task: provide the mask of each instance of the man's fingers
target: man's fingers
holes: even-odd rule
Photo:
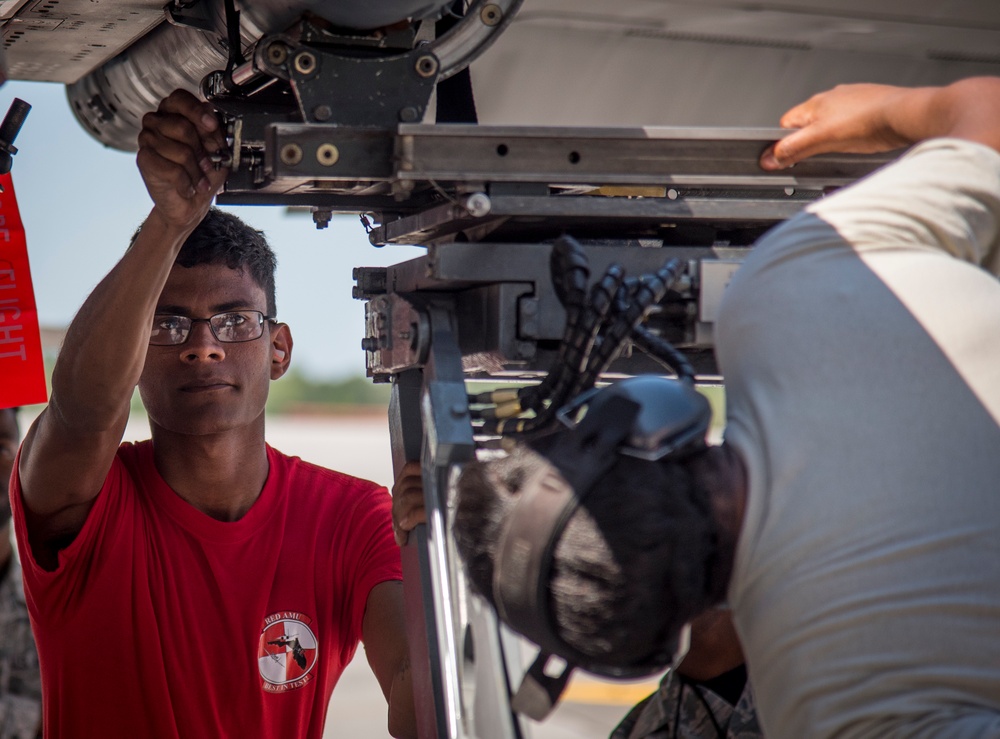
[[[420,477],[422,474],[422,469],[421,462],[416,460],[406,461],[398,477],[404,477],[415,476]]]
[[[146,114],[143,119],[143,131],[148,131],[156,134],[163,140],[170,140],[175,141],[189,148],[201,160],[211,153],[215,152],[226,144],[220,132],[205,132],[192,120],[180,114],[158,112]]]
[[[202,163],[207,161],[199,142],[196,149],[191,147],[190,143],[168,135],[164,135],[158,127],[154,125],[144,127],[139,136],[140,156],[137,160],[142,171],[151,177],[174,184],[178,192],[187,198],[201,185],[200,189],[205,192],[210,185],[206,177],[206,170]]]
[[[779,124],[782,128],[793,129],[798,129],[806,127],[815,121],[815,112],[813,103],[815,98],[806,102],[795,106],[784,113],[780,119]]]
[[[143,123],[155,126],[163,135],[183,141],[194,149],[200,148],[211,155],[225,147],[225,138],[214,109],[209,103],[203,102],[184,90],[177,90],[162,101],[156,113],[144,119]]]
[[[219,131],[219,123],[211,104],[204,102],[185,90],[176,90],[170,95],[162,100],[158,108],[158,113],[182,116],[192,122],[198,129],[201,135],[209,135]]]
[[[137,157],[137,163],[151,192],[163,192],[173,189],[181,198],[190,199],[196,195],[198,182],[204,177],[193,179],[188,171],[183,167],[163,157],[153,147],[140,147]]]
[[[408,540],[408,532],[421,523],[426,523],[426,512],[424,506],[422,471],[420,463],[415,461],[408,461],[401,469],[394,483],[392,491],[393,502],[392,507],[393,529],[395,541],[401,546],[405,545]]]
[[[397,527],[408,531],[420,523],[426,522],[426,514],[423,501],[422,491],[412,490],[399,496],[399,498],[394,500],[393,511],[393,519]]]
[[[820,124],[814,124],[789,134],[765,150],[760,159],[760,166],[766,170],[778,170],[787,168],[811,156],[835,150],[836,146],[830,142],[830,137],[824,133],[823,128]]]

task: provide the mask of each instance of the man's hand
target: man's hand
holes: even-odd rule
[[[761,167],[769,170],[785,168],[816,154],[833,152],[868,153],[888,151],[911,143],[893,131],[885,111],[908,90],[888,85],[857,84],[839,86],[829,91],[818,94],[787,111],[780,120],[781,127],[800,129],[785,137],[767,150],[761,158]]]
[[[781,127],[798,129],[767,149],[760,158],[760,166],[766,170],[784,169],[813,155],[833,152],[846,153],[872,153],[888,151],[937,137],[956,137],[978,142],[1000,151],[1000,78],[981,77],[963,80],[944,87],[907,88],[872,84],[843,85],[817,95],[786,112],[780,121]]]
[[[393,528],[395,539],[398,545],[402,546],[407,543],[409,531],[421,523],[426,523],[426,512],[424,506],[423,485],[421,467],[420,463],[416,461],[410,461],[405,464],[395,480],[392,491],[392,508]]]
[[[229,174],[227,169],[215,170],[208,156],[222,149],[226,143],[213,107],[185,91],[177,90],[161,102],[156,112],[146,114],[143,119],[143,127],[138,138],[139,147],[137,163],[147,189],[154,203],[153,213],[172,225],[193,228],[206,214],[214,196]]]

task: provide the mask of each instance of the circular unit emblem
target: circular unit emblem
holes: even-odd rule
[[[272,692],[282,692],[303,686],[311,679],[310,673],[316,663],[318,652],[318,643],[315,635],[305,621],[291,617],[284,617],[267,623],[260,636],[258,651],[259,672],[265,682],[263,688]]]

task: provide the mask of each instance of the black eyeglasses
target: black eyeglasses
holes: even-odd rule
[[[235,343],[251,341],[259,338],[263,335],[264,321],[273,321],[273,317],[265,316],[261,311],[231,311],[217,314],[207,318],[191,318],[187,316],[159,314],[154,315],[149,343],[153,345],[179,345],[186,342],[194,324],[200,322],[208,323],[213,334],[218,341],[224,343]]]

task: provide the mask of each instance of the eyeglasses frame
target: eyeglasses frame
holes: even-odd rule
[[[275,316],[269,316],[259,310],[249,309],[247,310],[233,310],[223,311],[206,318],[194,318],[177,314],[165,313],[154,313],[154,321],[157,316],[167,316],[187,319],[191,323],[183,340],[177,343],[154,343],[151,335],[149,343],[152,346],[162,346],[171,347],[182,346],[187,343],[196,323],[203,322],[207,323],[212,334],[216,341],[223,344],[229,344],[246,343],[260,339],[264,334],[264,326],[265,322],[277,323]],[[239,340],[225,340],[220,338],[211,322],[215,318],[232,313],[256,313],[259,317],[259,326],[262,332],[257,336],[252,338]]]

